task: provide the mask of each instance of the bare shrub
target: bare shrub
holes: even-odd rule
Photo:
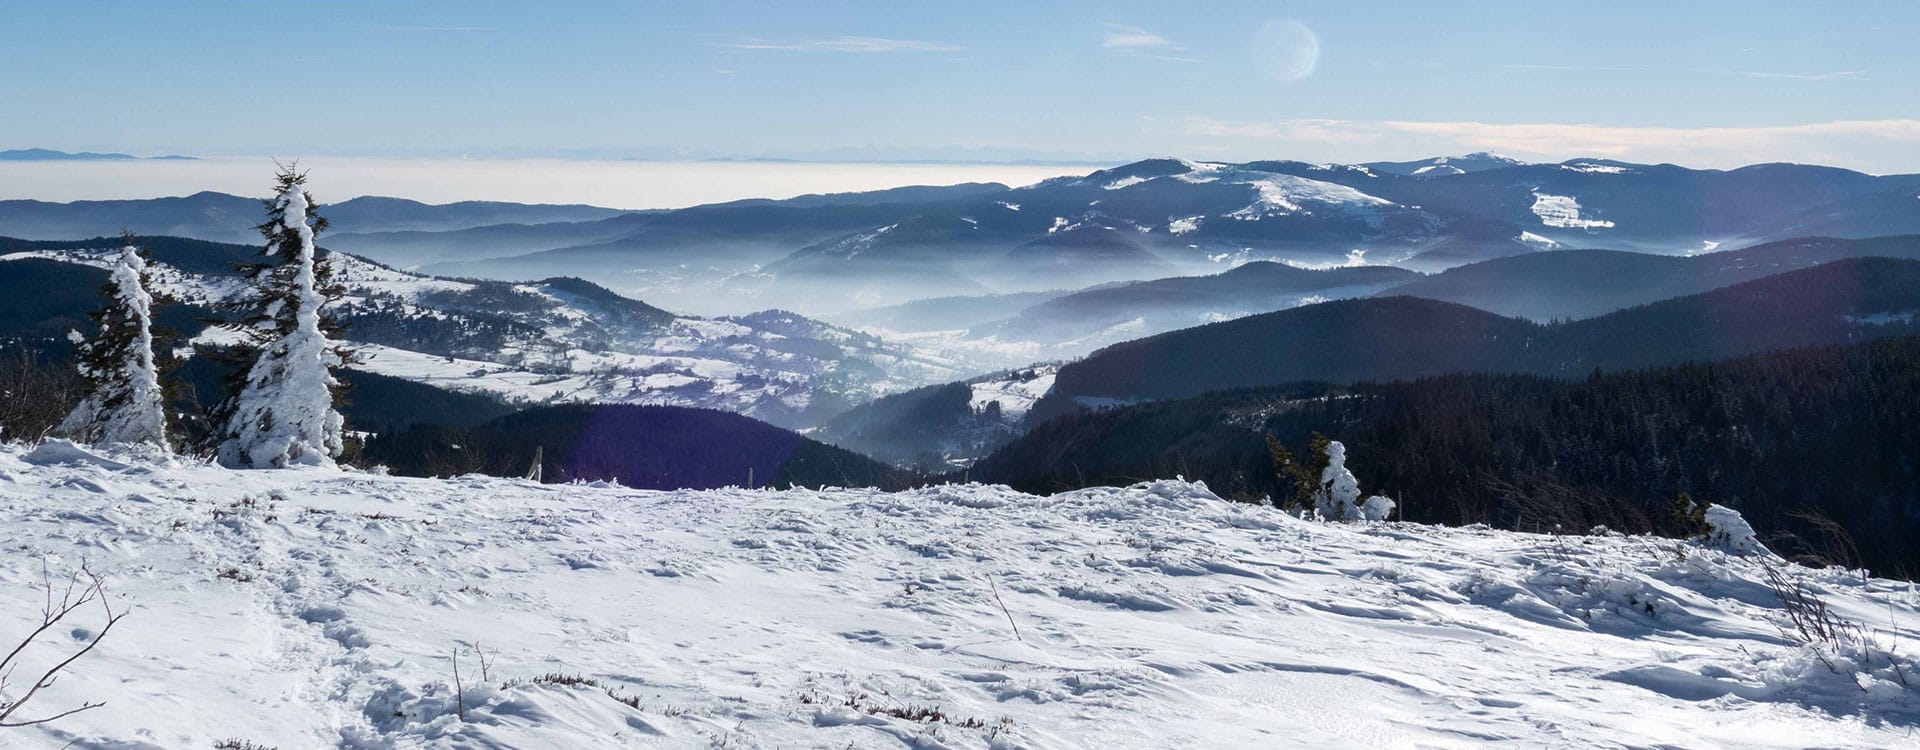
[[[37,718],[16,718],[44,689],[51,686],[62,672],[94,649],[127,613],[114,611],[106,594],[103,580],[83,564],[78,572],[71,574],[63,585],[56,582],[43,561],[42,570],[44,601],[38,626],[0,659],[0,728],[20,727],[44,724],[105,705],[103,701],[84,701],[80,706]],[[15,687],[9,680],[22,663],[24,653],[50,631],[80,610],[96,603],[100,606],[104,625],[92,632],[81,647],[55,662],[31,682],[24,685],[24,692],[13,695]]]
[[[1905,687],[1911,684],[1904,668],[1894,654],[1863,626],[1835,614],[1820,597],[1799,579],[1790,577],[1781,567],[1762,559],[1761,564],[1768,584],[1780,602],[1787,620],[1779,625],[1783,635],[1789,640],[1809,649],[1832,671],[1839,675],[1846,673],[1833,657],[1842,655],[1855,658],[1860,668],[1872,667],[1877,657],[1891,667],[1895,680]]]

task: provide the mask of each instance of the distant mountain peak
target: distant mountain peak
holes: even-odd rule
[[[69,152],[40,148],[29,148],[25,149],[0,150],[0,161],[108,161],[131,160],[192,160],[196,157],[176,155],[167,155],[151,157],[143,157],[117,152],[102,153],[98,152]]]
[[[1360,166],[1387,173],[1417,176],[1435,176],[1456,175],[1525,165],[1525,162],[1488,151],[1481,151],[1460,155],[1446,155],[1411,161],[1395,162],[1371,162]]]

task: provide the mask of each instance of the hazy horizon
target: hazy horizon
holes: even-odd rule
[[[663,209],[758,198],[781,199],[807,194],[869,191],[911,185],[945,185],[972,182],[1000,182],[1016,187],[1059,175],[1083,174],[1096,168],[1084,165],[701,161],[697,162],[522,159],[479,160],[342,158],[301,158],[297,164],[309,173],[313,192],[321,202],[332,203],[363,196],[399,197],[433,204],[475,200],[525,203],[584,204],[630,210]],[[58,202],[176,197],[206,191],[263,196],[271,185],[276,161],[266,158],[211,158],[190,160],[0,161],[0,200],[25,199]]]

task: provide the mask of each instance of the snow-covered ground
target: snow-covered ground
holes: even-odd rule
[[[423,481],[328,469],[233,472],[195,463],[57,464],[0,446],[0,641],[11,643],[39,621],[42,561],[57,577],[87,561],[129,616],[33,704],[52,711],[96,699],[106,704],[46,726],[0,731],[0,746],[30,748],[206,748],[229,738],[274,747],[1486,747],[1913,747],[1920,703],[1882,661],[1849,678],[1850,655],[1827,654],[1836,669],[1782,637],[1779,606],[1756,557],[1732,556],[1696,543],[1614,536],[1552,536],[1397,524],[1326,525],[1217,499],[1200,486],[1175,481],[1036,497],[988,486],[947,486],[893,494],[865,490],[654,492],[480,478]],[[1786,567],[1844,617],[1909,655],[1920,616],[1908,584]],[[84,612],[28,658],[35,665],[91,636],[98,614]],[[449,692],[458,651],[465,698]]]

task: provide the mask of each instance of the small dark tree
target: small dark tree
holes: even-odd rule
[[[1274,500],[1275,505],[1293,512],[1301,512],[1315,505],[1314,493],[1320,488],[1322,474],[1329,463],[1329,447],[1331,440],[1318,432],[1313,432],[1309,444],[1310,461],[1303,463],[1295,458],[1273,434],[1266,435],[1267,451],[1279,490]]]
[[[1706,508],[1705,504],[1696,504],[1688,493],[1683,491],[1678,494],[1672,509],[1673,522],[1677,528],[1678,536],[1685,538],[1703,537],[1710,531],[1705,519]]]

